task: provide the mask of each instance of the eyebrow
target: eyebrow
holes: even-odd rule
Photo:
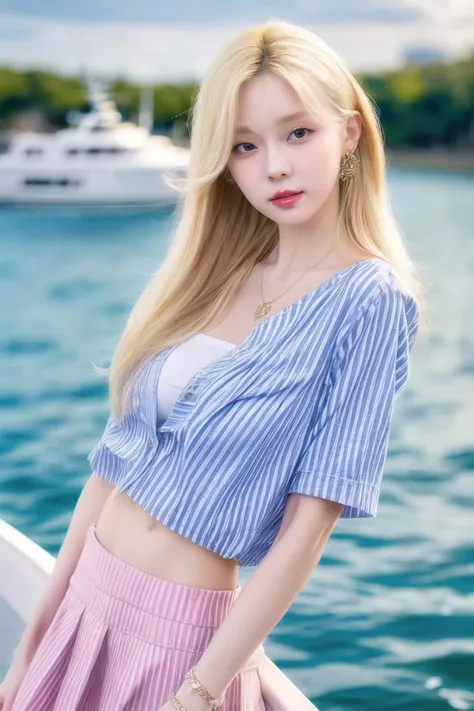
[[[297,119],[309,116],[308,111],[299,111],[279,118],[276,122],[277,125],[281,125]],[[247,126],[240,126],[235,129],[235,135],[247,133],[253,133],[252,129]]]

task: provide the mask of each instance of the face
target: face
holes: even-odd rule
[[[341,158],[347,150],[353,150],[356,146],[359,133],[357,120],[347,122],[345,127],[337,121],[335,115],[315,119],[310,116],[296,93],[286,81],[274,74],[264,74],[253,79],[241,89],[232,151],[228,163],[228,169],[242,192],[255,208],[279,224],[301,224],[311,221],[339,188],[339,174]],[[275,193],[284,190],[303,193],[301,197],[294,205],[286,206],[270,200]],[[294,114],[301,114],[297,117],[286,118]]]

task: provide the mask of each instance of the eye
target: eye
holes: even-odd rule
[[[254,144],[250,143],[238,143],[240,144],[236,144],[232,149],[232,152],[238,153],[237,148],[240,146],[254,146]],[[245,153],[251,152],[249,151],[242,151]]]
[[[250,153],[252,149],[248,150],[240,151],[236,150],[241,146],[246,147],[256,147],[251,143],[240,143],[235,145],[232,149],[232,153]],[[309,135],[310,134],[314,133],[314,130],[304,127],[298,127],[292,131],[289,135],[291,136],[293,133],[306,131]],[[309,136],[297,136],[297,142],[303,140]]]
[[[309,133],[307,134],[312,134],[314,131],[311,129],[303,127],[299,127],[295,129],[289,134],[292,135],[293,133],[305,131]],[[307,137],[308,136],[301,136],[296,138],[298,139],[296,140],[301,140]]]

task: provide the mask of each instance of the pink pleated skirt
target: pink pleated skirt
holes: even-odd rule
[[[187,671],[197,662],[241,590],[241,585],[233,590],[204,589],[180,584],[151,575],[116,557],[101,545],[92,526],[88,530],[84,547],[66,593],[28,668],[15,699],[12,711],[157,711],[180,686]],[[221,711],[266,711],[257,669],[265,652],[262,644],[242,667],[227,689]]]

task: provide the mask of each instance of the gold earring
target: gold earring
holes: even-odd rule
[[[339,177],[342,182],[352,179],[357,179],[358,176],[359,160],[355,153],[348,150],[342,159]]]
[[[234,185],[236,184],[235,181],[230,173],[227,168],[226,168],[223,174],[224,180],[229,183]]]

